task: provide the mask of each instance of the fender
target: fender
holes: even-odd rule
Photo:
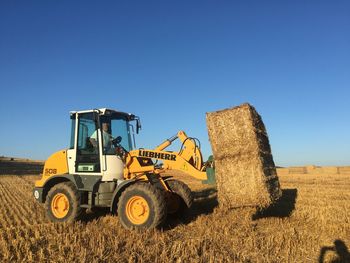
[[[51,188],[55,185],[59,183],[66,182],[70,181],[73,182],[76,187],[79,191],[93,191],[96,184],[97,184],[101,181],[101,177],[99,174],[98,176],[94,175],[87,175],[65,174],[61,174],[63,175],[58,175],[52,176],[46,181],[45,182],[43,186],[41,187],[36,186],[33,191],[34,195],[34,196],[40,203],[44,203],[46,199],[47,194]]]

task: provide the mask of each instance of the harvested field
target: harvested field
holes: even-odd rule
[[[263,122],[260,116],[252,106],[248,104],[244,104],[233,108],[207,113],[206,118],[209,136],[215,161],[215,173],[218,190],[218,198],[220,206],[228,208],[247,206],[252,206],[267,207],[281,196],[281,192],[276,170],[272,155],[267,133]]]
[[[36,261],[53,262],[319,262],[349,262],[350,232],[350,174],[326,175],[293,174],[280,176],[280,181],[283,191],[279,203],[274,207],[252,215],[249,209],[233,209],[223,211],[217,208],[216,189],[184,175],[178,176],[190,185],[196,196],[193,212],[183,221],[169,220],[163,230],[152,230],[141,232],[124,230],[116,217],[103,212],[88,215],[85,221],[72,224],[56,224],[48,222],[45,217],[43,207],[35,202],[31,192],[34,180],[39,176],[0,176],[0,199],[2,204],[0,208],[0,262],[32,262]]]

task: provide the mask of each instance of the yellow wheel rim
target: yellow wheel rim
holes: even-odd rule
[[[68,214],[69,208],[69,201],[66,195],[62,193],[57,193],[53,198],[51,204],[51,208],[53,215],[57,218],[63,218]]]
[[[129,199],[126,205],[126,215],[130,222],[134,224],[135,225],[140,225],[146,222],[149,217],[150,213],[150,211],[148,203],[143,197],[139,196],[133,196],[133,197]]]

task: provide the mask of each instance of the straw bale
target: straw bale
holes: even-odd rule
[[[289,169],[287,168],[276,168],[278,176],[279,175],[288,175],[289,173]]]
[[[289,167],[289,174],[306,174],[307,172],[307,168],[305,167]]]
[[[340,174],[350,174],[350,166],[340,166],[342,167],[338,167],[338,170]]]
[[[322,174],[323,172],[322,167],[316,167],[312,173],[313,174]]]
[[[323,173],[328,174],[337,174],[339,173],[338,168],[339,167],[331,166],[326,166],[322,167],[322,169]]]
[[[215,173],[218,191],[218,199],[221,206],[228,207],[255,206],[266,207],[276,200],[281,196],[281,191],[273,158],[265,126],[260,116],[252,106],[248,104],[244,104],[240,106],[225,110],[207,113],[207,122],[209,137],[213,152],[215,163]]]
[[[317,168],[315,165],[310,165],[306,166],[306,173],[310,174],[315,173],[315,172]]]

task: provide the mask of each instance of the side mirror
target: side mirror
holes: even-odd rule
[[[137,116],[136,123],[136,132],[138,135],[140,128],[141,130],[141,123],[139,118]]]

